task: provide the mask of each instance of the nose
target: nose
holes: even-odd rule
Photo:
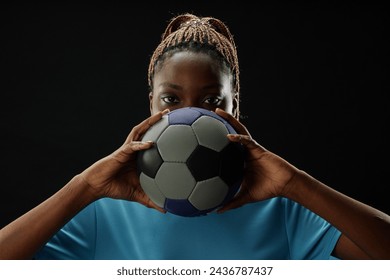
[[[183,103],[182,102],[183,107],[201,107],[202,105],[200,101],[195,98],[186,98]]]

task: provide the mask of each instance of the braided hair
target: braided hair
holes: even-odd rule
[[[202,52],[208,54],[230,70],[233,76],[233,87],[235,96],[232,97],[237,99],[236,116],[239,117],[239,94],[240,90],[239,75],[239,69],[236,46],[232,35],[225,23],[218,19],[211,17],[199,17],[189,13],[185,13],[172,18],[166,28],[162,36],[161,41],[155,50],[151,58],[148,70],[148,83],[151,93],[153,90],[153,85],[152,81],[155,73],[160,69],[165,59],[172,56],[174,53],[186,50],[194,52]]]

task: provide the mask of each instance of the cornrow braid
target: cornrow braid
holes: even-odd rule
[[[148,70],[148,84],[151,91],[153,90],[153,85],[152,81],[159,64],[161,65],[163,61],[174,53],[179,51],[188,50],[206,53],[216,59],[229,68],[233,76],[233,86],[235,94],[234,98],[237,98],[237,116],[239,116],[239,94],[240,90],[239,75],[239,67],[236,46],[232,35],[225,23],[218,19],[211,17],[199,17],[189,13],[185,13],[172,18],[166,28],[162,36],[161,41],[155,50],[151,58]]]

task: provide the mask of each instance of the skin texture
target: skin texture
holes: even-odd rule
[[[74,178],[54,195],[27,213],[0,230],[0,259],[29,259],[68,221],[88,204],[102,197],[108,197],[135,201],[161,212],[165,211],[152,203],[141,189],[136,171],[136,151],[151,148],[153,143],[140,141],[143,134],[165,114],[171,110],[188,106],[195,106],[213,110],[232,124],[239,134],[226,136],[233,142],[241,142],[247,149],[246,169],[245,176],[240,193],[230,202],[219,210],[220,214],[248,203],[252,203],[273,197],[282,196],[296,201],[325,219],[339,229],[342,233],[334,251],[335,256],[344,259],[390,259],[390,219],[388,215],[332,189],[303,171],[298,169],[282,158],[263,147],[252,138],[249,132],[233,113],[237,102],[232,87],[232,78],[230,72],[204,54],[198,53],[180,52],[167,59],[153,78],[153,91],[149,95],[151,116],[133,128],[124,143],[116,151],[95,163]]]
[[[154,75],[153,87],[154,91],[149,94],[150,104],[150,109],[152,114],[156,113],[165,109],[173,110],[178,108],[194,106],[195,107],[201,107],[213,111],[217,108],[221,108],[232,115],[234,104],[234,95],[232,87],[232,78],[227,69],[225,71],[208,56],[202,53],[181,52],[175,54],[163,64],[162,68]]]

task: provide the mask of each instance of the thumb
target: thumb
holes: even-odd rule
[[[247,192],[239,192],[234,198],[225,204],[220,208],[217,211],[217,213],[223,213],[229,210],[235,209],[240,207],[247,203],[250,200]]]

